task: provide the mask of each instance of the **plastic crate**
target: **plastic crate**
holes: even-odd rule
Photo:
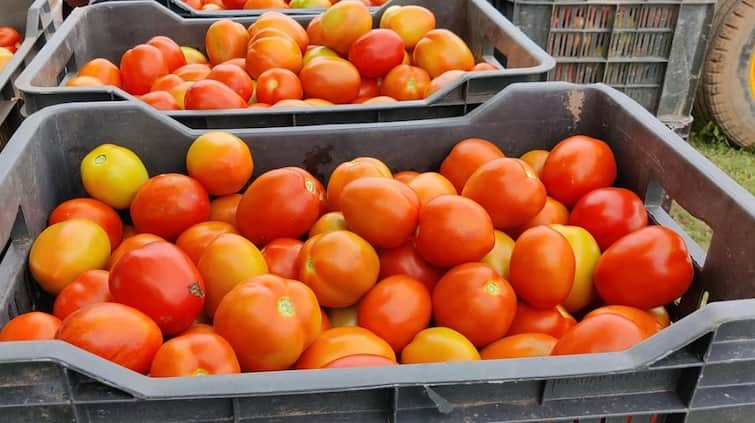
[[[498,62],[507,68],[503,70],[468,73],[426,100],[378,105],[344,105],[325,108],[289,109],[246,109],[215,111],[179,111],[168,113],[188,126],[199,128],[226,128],[292,126],[332,123],[358,123],[456,116],[463,114],[490,98],[510,83],[542,80],[556,62],[508,21],[485,0],[393,0],[391,4],[422,4],[434,12],[439,26],[451,29],[467,41],[477,59]],[[136,100],[133,96],[116,87],[72,88],[59,86],[88,61],[98,57],[104,57],[118,63],[122,54],[128,49],[156,35],[168,35],[181,44],[203,48],[206,30],[216,20],[183,18],[154,2],[129,1],[99,4],[74,11],[42,52],[24,71],[15,84],[23,94],[27,111],[32,112],[49,105],[79,101]],[[305,25],[313,18],[309,16],[293,16]],[[256,18],[233,19],[246,25],[254,22]],[[376,23],[382,15],[382,9],[374,14]]]
[[[62,21],[62,0],[6,0],[0,6],[0,26],[10,26],[20,33],[24,38],[13,57],[0,72],[0,151],[22,120],[20,109],[20,99],[15,91],[12,83],[22,70],[41,49],[47,38]]]
[[[0,407],[4,421],[151,422],[387,422],[421,421],[444,422],[546,422],[550,421],[611,422],[659,422],[715,423],[751,422],[755,406],[755,300],[742,300],[755,296],[755,262],[752,257],[755,222],[755,199],[628,97],[603,85],[579,86],[563,83],[515,84],[465,117],[401,123],[233,130],[252,147],[256,174],[281,166],[303,166],[324,181],[339,162],[367,155],[382,159],[393,169],[435,170],[455,143],[469,136],[490,138],[512,157],[534,148],[550,148],[559,140],[572,134],[588,134],[608,141],[619,164],[618,183],[641,194],[654,221],[678,229],[660,205],[662,191],[711,225],[715,233],[707,256],[689,243],[697,268],[694,285],[671,312],[682,320],[630,350],[620,353],[375,368],[272,372],[184,379],[150,379],[59,341],[0,343]],[[0,325],[19,313],[49,307],[50,301],[30,279],[25,261],[33,238],[45,227],[49,212],[61,201],[84,194],[77,165],[88,150],[103,142],[114,142],[135,150],[152,174],[184,170],[186,150],[199,134],[140,104],[121,102],[95,104],[72,104],[48,108],[27,119],[0,157],[0,245],[6,245],[0,265]],[[717,301],[697,311],[698,303],[706,301]]]
[[[548,73],[548,79],[582,83],[605,83],[627,94],[672,127],[685,128],[691,123],[691,112],[708,42],[708,36],[716,0],[618,0],[614,1],[592,0],[489,0],[532,39],[554,57],[558,64]]]
[[[258,16],[273,9],[242,9],[220,10],[198,10],[191,7],[181,0],[157,0],[182,16],[198,18],[219,17],[231,18],[232,17],[249,17]],[[307,15],[318,14],[325,10],[320,8],[314,9],[274,9],[276,11],[290,15]],[[370,9],[377,10],[377,6]],[[386,3],[390,3],[390,0]]]

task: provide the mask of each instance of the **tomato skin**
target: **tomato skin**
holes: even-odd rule
[[[500,231],[495,231],[495,243],[493,248],[489,251],[487,255],[480,260],[481,262],[490,265],[503,279],[508,278],[509,274],[510,263],[511,255],[515,242],[514,240],[504,233]]]
[[[420,255],[415,246],[413,241],[409,241],[398,247],[393,249],[383,249],[380,253],[380,278],[383,279],[397,275],[406,275],[420,282],[427,288],[428,292],[432,292],[437,282],[443,275],[443,270],[432,265],[428,262]]]
[[[642,200],[632,191],[622,188],[609,187],[593,190],[581,197],[574,207],[569,217],[569,223],[587,229],[595,238],[603,252],[615,242],[623,236],[647,226],[648,222],[648,216]]]
[[[52,225],[59,222],[73,218],[82,218],[92,220],[105,230],[110,241],[111,249],[115,249],[121,241],[122,233],[122,223],[120,218],[113,208],[102,202],[91,198],[78,198],[63,202],[56,207],[52,212],[47,225]]]
[[[311,43],[305,29],[300,24],[290,17],[282,13],[270,11],[263,14],[257,19],[255,23],[248,28],[249,36],[253,37],[259,32],[267,28],[273,28],[282,31],[295,41],[303,53],[307,50],[308,45],[316,43]]]
[[[201,323],[196,323],[188,329],[179,335],[179,336],[198,333],[207,334],[216,334],[216,333],[213,327],[207,324]]]
[[[329,210],[337,211],[341,209],[341,194],[345,186],[359,178],[366,177],[379,177],[392,178],[391,170],[381,161],[375,158],[367,157],[358,157],[351,161],[342,163],[335,168],[329,179],[327,187],[327,199]]]
[[[281,100],[288,99],[303,99],[303,89],[299,77],[288,69],[274,68],[266,71],[261,74],[257,81],[257,101],[270,104],[274,104]]]
[[[667,327],[671,324],[671,320],[668,312],[665,307],[660,306],[646,311],[656,319],[659,328],[663,329]]]
[[[419,202],[414,191],[406,185],[391,178],[377,177],[367,177],[358,179],[345,186],[340,196],[342,212],[349,228],[375,246],[385,248],[395,248],[407,241],[415,232],[417,226],[419,211]]]
[[[438,173],[432,172],[428,172],[417,175],[410,181],[406,183],[417,194],[420,204],[423,206],[433,199],[441,195],[454,195],[458,194],[454,186],[445,177]]]
[[[153,242],[160,241],[165,241],[163,238],[152,234],[145,233],[143,234],[137,234],[128,238],[124,238],[123,242],[112,252],[107,262],[106,269],[112,269],[113,265],[125,254],[128,252],[146,245]]]
[[[193,225],[181,234],[177,239],[175,243],[192,261],[194,264],[198,264],[203,254],[209,245],[220,235],[226,233],[238,234],[237,230],[231,225],[224,222],[207,221]]]
[[[627,318],[636,324],[643,332],[646,337],[649,337],[655,334],[660,330],[660,326],[656,318],[647,311],[627,306],[613,305],[611,306],[604,306],[591,311],[591,312],[584,316],[583,320],[607,313],[614,314]]]
[[[459,70],[449,70],[432,79],[430,85],[427,89],[427,92],[425,93],[425,97],[428,97],[435,93],[439,91],[446,86],[452,83],[456,80],[464,76],[466,72]]]
[[[0,342],[17,341],[51,340],[55,338],[57,332],[61,324],[61,320],[57,317],[43,312],[34,311],[18,315],[9,321],[0,331]]]
[[[145,44],[141,44],[125,52],[121,59],[120,66],[121,76],[123,89],[134,95],[142,95],[149,92],[153,82],[158,78],[169,73],[169,69],[161,50],[151,45]]]
[[[399,181],[407,184],[416,177],[419,176],[419,172],[413,171],[402,171],[397,173],[393,176],[394,178],[395,179]]]
[[[549,152],[545,150],[531,150],[526,153],[520,157],[520,159],[531,166],[536,173],[538,177],[541,177],[543,168],[547,159]]]
[[[194,82],[206,79],[212,70],[210,66],[206,64],[187,64],[173,71],[173,75],[176,75],[184,81],[189,82]]]
[[[172,173],[159,175],[152,178],[138,191],[130,207],[130,213],[135,229],[141,233],[151,233],[162,237],[168,240],[174,240],[183,232],[195,224],[206,221],[209,217],[210,205],[208,193],[199,182],[192,178],[184,175]]]
[[[305,349],[315,341],[321,330],[321,312],[314,293],[303,283],[268,274],[256,277],[240,284],[225,296],[218,307],[214,321],[215,330],[233,346],[243,371],[284,370],[293,365]]]
[[[322,368],[336,360],[353,355],[377,355],[395,362],[395,353],[387,342],[367,329],[359,327],[341,327],[331,329],[322,333],[304,352],[295,365],[295,369],[317,369]]]
[[[372,99],[380,95],[380,86],[382,81],[380,81],[377,79],[373,79],[362,77],[359,92],[356,99],[352,101],[355,104],[361,104],[368,100]]]
[[[388,342],[394,350],[399,352],[422,330],[428,327],[432,313],[432,301],[429,293],[423,284],[416,280],[404,275],[390,277],[379,282],[363,297],[359,304],[358,315],[359,326],[370,330]]]
[[[469,262],[479,261],[492,249],[495,243],[495,234],[491,219],[486,211],[479,205],[470,199],[456,195],[442,195],[428,202],[420,211],[419,222],[416,238],[417,251],[431,264],[441,267],[449,267]],[[465,222],[461,226],[458,222]]]
[[[70,284],[61,291],[56,298],[53,307],[53,315],[62,321],[69,315],[75,311],[87,305],[112,301],[112,297],[110,293],[108,284],[109,272],[102,270],[92,270],[82,273]]]
[[[482,263],[468,263],[450,269],[439,281],[432,293],[433,319],[438,326],[451,328],[462,334],[477,347],[482,347],[502,337],[507,333],[516,313],[517,305],[516,295],[507,281],[499,276],[490,266]]]
[[[431,327],[420,332],[415,336],[411,343],[407,345],[401,353],[401,364],[433,363],[463,361],[475,361],[480,360],[480,354],[472,343],[460,333],[452,329],[443,327]]]
[[[299,240],[287,238],[280,238],[270,242],[262,250],[262,254],[267,264],[270,273],[284,278],[297,280],[299,276],[300,263],[299,260],[299,255],[304,244]]]
[[[347,54],[352,44],[363,35],[369,32],[372,28],[373,19],[367,6],[360,2],[339,2],[324,12],[319,23],[322,37],[322,45],[329,47],[343,55]]]
[[[600,297],[609,305],[627,305],[645,310],[671,303],[686,292],[692,283],[694,271],[692,262],[683,239],[670,229],[659,226],[650,226],[628,234],[617,241],[605,251],[598,262],[594,275],[595,286]]]
[[[117,261],[111,270],[109,281],[109,286],[112,297],[117,302],[134,307],[153,319],[158,325],[165,335],[179,334],[189,328],[202,310],[204,305],[205,287],[203,279],[196,267],[187,255],[174,245],[163,241],[156,241],[138,249],[128,252]]]
[[[608,145],[604,141],[581,135],[567,138],[558,143],[550,152],[544,165],[541,178],[547,190],[548,194],[568,207],[573,206],[582,196],[595,189],[612,186],[617,176],[617,166],[613,153]]]
[[[156,323],[143,313],[136,309],[122,304],[108,302],[88,306],[78,310],[69,316],[62,324],[57,334],[56,338],[64,341],[139,373],[146,374],[149,370],[152,359],[164,340]]]
[[[517,228],[506,231],[515,238],[518,238],[525,230],[542,225],[550,225],[554,224],[567,225],[569,218],[569,210],[562,204],[556,200],[550,197],[546,197],[546,201],[544,206],[539,213],[523,225]]]
[[[485,347],[480,353],[482,360],[520,358],[548,356],[551,352],[558,340],[552,336],[540,333],[527,333],[505,337]]]
[[[405,47],[402,39],[393,31],[385,29],[373,29],[356,40],[350,48],[348,58],[356,67],[364,78],[377,78],[385,76],[392,68],[401,64],[404,58],[405,51]]]
[[[205,43],[207,54],[212,65],[216,65],[227,61],[234,58],[242,58],[246,52],[247,44],[249,40],[249,35],[245,27],[240,24],[227,19],[223,19],[215,22],[208,28],[205,39]]]
[[[320,183],[312,175],[300,168],[287,167],[270,171],[260,176],[252,183],[244,194],[237,208],[237,226],[242,234],[260,248],[275,238],[292,238],[297,239],[307,232],[320,216],[323,208],[324,192]]]
[[[147,44],[158,48],[161,52],[164,58],[169,71],[169,73],[186,64],[186,59],[178,44],[170,38],[165,36],[155,36],[148,41]]]
[[[475,65],[474,57],[471,51],[467,45],[462,39],[452,32],[445,29],[435,29],[426,33],[423,38],[418,41],[413,52],[413,63],[427,70],[431,77],[435,78],[447,71],[454,70],[471,71]]]
[[[211,72],[207,76],[208,79],[216,80],[226,85],[239,95],[244,101],[248,102],[255,90],[255,83],[246,72],[245,68],[229,63],[221,63],[212,68]]]
[[[195,333],[178,336],[164,343],[157,352],[153,360],[150,373],[150,377],[176,377],[197,376],[240,373],[240,366],[231,345],[224,339],[218,335],[209,333]]]
[[[566,238],[554,229],[544,226],[539,226],[525,231],[516,241],[511,257],[509,280],[520,298],[537,308],[546,309],[554,307],[562,303],[568,297],[573,285],[576,265],[573,250]]]
[[[631,320],[616,314],[606,313],[582,321],[573,327],[562,336],[553,348],[551,355],[558,355],[599,353],[623,351],[632,347],[646,338],[642,330]]]
[[[10,27],[4,26],[0,28],[0,47],[3,47],[11,51],[11,53],[15,53],[18,47],[22,41],[21,35],[14,29]]]
[[[431,82],[431,77],[423,68],[403,64],[393,68],[385,77],[381,86],[381,95],[391,97],[400,101],[419,100],[424,99]]]
[[[238,204],[243,196],[240,194],[232,194],[213,199],[211,202],[209,221],[220,221],[228,223],[236,227],[236,213]]]
[[[242,109],[247,107],[247,102],[232,89],[223,83],[210,79],[205,79],[196,82],[190,86],[186,92],[184,99],[184,108],[187,110],[205,110],[228,109]]]
[[[195,139],[191,145],[186,156],[186,166],[189,175],[199,181],[211,196],[220,196],[234,194],[246,185],[252,175],[254,167],[254,161],[251,151],[244,141],[230,133],[217,131],[210,131]]]
[[[346,60],[339,59],[319,58],[311,61],[301,69],[300,76],[305,96],[309,98],[320,98],[336,104],[344,104],[352,102],[359,94],[361,83],[361,78],[359,72],[355,66]]]
[[[81,68],[77,74],[77,76],[87,76],[96,78],[106,85],[110,85],[121,88],[122,85],[120,71],[118,67],[108,60],[103,58],[97,58],[88,62]]]
[[[340,308],[351,306],[373,287],[378,278],[380,262],[374,248],[365,240],[356,234],[348,231],[336,231],[311,237],[304,245],[300,253],[299,259],[300,265],[299,279],[310,287],[315,293],[319,302],[322,306]]]
[[[545,188],[536,175],[529,173],[528,169],[518,159],[502,158],[487,163],[479,167],[469,178],[464,186],[462,195],[475,201],[483,207],[489,213],[495,227],[504,231],[513,229],[524,224],[538,214],[546,204],[546,193]]]
[[[494,144],[487,140],[476,138],[470,138],[461,141],[455,146],[441,164],[440,173],[448,179],[454,186],[458,192],[461,192],[470,176],[482,165],[491,161],[504,157],[504,153]]]
[[[330,212],[321,216],[310,229],[309,234],[310,238],[320,234],[342,230],[349,230],[342,212]]]
[[[80,166],[81,179],[85,189],[89,195],[107,204],[116,209],[123,209],[128,208],[137,192],[150,178],[144,165],[136,154],[126,148],[110,144],[102,144],[90,151],[83,159]]]
[[[289,37],[281,36],[266,36],[254,40],[249,46],[246,57],[246,69],[252,78],[256,79],[264,72],[271,69],[278,68],[286,69],[296,74],[302,69],[303,57],[300,49],[294,40]]]
[[[425,7],[410,5],[393,8],[393,7],[386,10],[381,18],[380,27],[390,29],[394,31],[401,37],[405,44],[407,49],[413,49],[417,43],[426,33],[435,28],[436,23],[436,19],[433,13]]]
[[[138,97],[142,101],[158,110],[179,110],[180,108],[177,102],[173,96],[166,91],[154,91]]]
[[[546,334],[559,339],[567,330],[576,325],[577,321],[560,305],[549,309],[539,309],[531,306],[524,302],[518,302],[517,311],[507,334],[507,336],[530,333],[537,333]]]
[[[575,259],[575,269],[574,282],[569,294],[562,304],[567,311],[572,312],[580,312],[594,302],[597,298],[593,281],[593,275],[595,267],[600,257],[600,250],[596,241],[586,230],[578,226],[560,225],[551,225],[551,227],[563,235],[567,240],[572,248]]]
[[[347,356],[334,360],[321,368],[341,368],[364,367],[376,367],[397,365],[396,361],[382,356],[369,354],[356,354]]]

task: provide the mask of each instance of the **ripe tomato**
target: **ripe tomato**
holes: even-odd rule
[[[572,248],[575,259],[575,269],[574,282],[571,290],[569,294],[562,304],[567,311],[576,313],[584,309],[596,299],[596,295],[593,282],[593,273],[598,261],[600,257],[600,250],[596,241],[585,229],[576,226],[556,225],[551,225],[551,227],[563,235],[567,240]]]
[[[177,69],[172,73],[184,81],[191,82],[195,82],[201,80],[206,79],[212,70],[210,66],[206,64],[187,64]]]
[[[113,265],[126,253],[144,246],[150,243],[158,241],[165,241],[163,238],[152,234],[145,233],[143,234],[137,234],[128,238],[124,238],[123,242],[114,250],[107,261],[106,269],[112,269]]]
[[[185,98],[186,94],[191,87],[195,82],[187,81],[178,86],[177,86],[168,91],[174,98],[180,109],[185,109]]]
[[[605,251],[598,262],[594,275],[595,286],[601,298],[609,305],[627,305],[643,309],[649,309],[670,303],[685,293],[692,283],[694,272],[692,262],[683,239],[672,230],[659,226],[650,226],[628,234],[617,241]]]
[[[515,242],[513,239],[504,233],[499,231],[495,231],[495,241],[494,246],[481,261],[491,267],[503,278],[508,278],[509,274],[510,262],[511,256]]]
[[[326,307],[347,307],[356,303],[377,281],[380,263],[377,254],[372,246],[357,234],[347,231],[335,231],[310,238],[304,245],[299,255],[300,267],[300,280],[309,286],[315,293],[320,304]]]
[[[130,214],[137,232],[154,234],[169,240],[174,240],[183,232],[195,224],[208,221],[210,205],[208,193],[197,180],[184,175],[172,173],[159,175],[152,178],[138,191],[131,205]]]
[[[289,37],[281,36],[264,36],[253,41],[248,48],[246,58],[246,67],[249,74],[256,79],[264,72],[270,69],[277,68],[287,69],[296,74],[302,69],[302,53],[299,47],[294,40]]]
[[[504,157],[504,153],[495,145],[489,141],[478,138],[470,138],[462,141],[455,145],[449,154],[442,163],[440,169],[440,173],[448,179],[454,186],[460,193],[470,176],[482,165],[497,159]]]
[[[551,355],[563,355],[597,353],[614,352],[626,350],[639,343],[647,337],[641,328],[630,319],[611,313],[604,313],[582,321],[570,329],[561,337],[552,350]]]
[[[141,187],[146,183],[149,178],[146,168],[138,156],[126,148],[110,144],[102,144],[89,152],[81,162],[80,171],[83,185],[89,195],[107,204],[116,209],[124,209],[129,207],[133,198]]]
[[[0,47],[8,49],[11,53],[15,53],[17,49],[20,45],[22,41],[21,35],[14,29],[10,27],[4,26],[0,28]]]
[[[101,58],[97,58],[88,62],[81,68],[77,74],[77,76],[87,76],[96,78],[106,85],[110,85],[121,88],[121,77],[119,68],[107,59]]]
[[[122,56],[120,64],[120,72],[123,89],[133,95],[142,95],[148,93],[153,83],[156,79],[169,73],[169,69],[163,54],[159,48],[146,44],[140,44],[131,49],[127,50]]]
[[[439,280],[432,294],[433,319],[436,325],[453,329],[462,334],[477,347],[482,347],[502,337],[507,333],[516,313],[517,305],[516,295],[507,281],[501,277],[488,265],[481,263],[467,263],[451,269]]]
[[[299,259],[299,255],[304,244],[299,240],[287,238],[280,238],[270,242],[263,248],[261,252],[267,264],[268,269],[270,273],[284,278],[297,280],[299,277],[300,266]]]
[[[572,249],[566,238],[551,227],[539,226],[525,231],[516,241],[511,257],[509,280],[520,298],[537,308],[548,309],[560,304],[567,298],[573,286],[575,270],[575,257]]]
[[[417,195],[421,206],[425,205],[431,200],[441,195],[456,195],[457,191],[451,182],[442,175],[434,172],[427,172],[418,175],[410,181],[406,183]]]
[[[596,309],[584,316],[583,320],[607,313],[614,314],[627,318],[636,324],[644,333],[646,337],[652,336],[658,332],[661,329],[656,318],[647,311],[627,306],[613,305],[611,306],[604,306]]]
[[[420,282],[427,288],[428,292],[432,292],[437,282],[443,275],[443,271],[427,262],[417,251],[413,241],[409,241],[401,246],[393,249],[383,249],[380,254],[380,278],[383,279],[396,275],[406,275]]]
[[[323,99],[336,104],[348,104],[358,97],[361,85],[361,77],[356,67],[348,61],[341,59],[320,58],[311,61],[301,69],[300,76],[304,92],[306,97]]]
[[[69,315],[75,311],[88,305],[112,301],[108,284],[109,272],[102,270],[91,270],[82,273],[71,283],[62,290],[56,298],[53,307],[53,313],[58,319],[63,320]]]
[[[362,76],[359,92],[356,99],[352,103],[359,104],[363,103],[368,100],[380,96],[380,86],[381,82],[376,79],[371,79],[363,77]]]
[[[378,96],[366,100],[361,103],[362,104],[377,104],[394,103],[398,101],[393,98],[388,96]]]
[[[159,328],[154,321],[137,309],[121,304],[107,302],[88,306],[78,310],[69,316],[62,324],[57,333],[56,338],[74,345],[89,352],[139,373],[147,374],[154,356],[162,344],[163,338]]]
[[[647,226],[648,218],[643,202],[634,192],[626,189],[609,187],[594,190],[581,197],[574,207],[569,217],[570,224],[583,227],[594,236],[603,252],[623,236]]]
[[[192,143],[187,153],[186,160],[186,165],[189,175],[199,181],[209,194],[215,196],[221,196],[236,193],[248,182],[253,172],[254,166],[253,156],[246,143],[234,135],[226,132],[212,131],[203,134]]]
[[[87,76],[76,76],[67,81],[65,85],[67,87],[90,87],[101,86],[106,85],[102,81],[96,78]]]
[[[301,100],[289,99],[284,99],[286,100],[281,100],[269,107],[276,108],[309,108],[314,106],[306,101]],[[265,103],[256,103],[257,107],[266,107],[264,106],[259,106],[259,104],[267,104]]]
[[[407,49],[413,49],[419,40],[428,32],[434,29],[436,24],[436,20],[434,14],[429,10],[420,6],[409,5],[411,6],[392,7],[387,9],[383,14],[380,21],[380,28],[386,28],[395,31],[402,39]]]
[[[185,94],[184,101],[184,108],[187,110],[204,110],[227,109],[242,109],[247,107],[246,101],[242,98],[233,90],[223,83],[210,79],[205,79],[194,83],[188,89]]]
[[[185,331],[179,336],[183,335],[196,334],[216,334],[216,333],[213,327],[207,324],[201,323],[196,323],[189,328],[189,329]]]
[[[230,344],[217,334],[193,333],[174,338],[164,343],[157,352],[151,366],[150,377],[175,377],[198,376],[225,374],[235,374],[240,373],[240,367],[235,354]]]
[[[281,100],[288,99],[302,99],[304,94],[301,82],[298,76],[289,70],[280,68],[273,68],[262,73],[257,80],[257,101],[274,104]]]
[[[223,19],[213,23],[206,32],[205,43],[207,54],[212,65],[216,65],[231,59],[244,57],[249,39],[249,34],[244,26],[236,22],[231,21],[227,19]]]
[[[402,64],[393,68],[384,78],[381,87],[381,95],[391,97],[397,100],[403,100],[403,101],[424,99],[431,82],[431,78],[424,69],[409,65]]]
[[[556,338],[560,338],[567,330],[576,325],[577,321],[560,305],[549,309],[539,309],[531,306],[524,302],[519,302],[517,308],[516,314],[507,334],[507,336],[530,333],[540,333],[549,335]]]
[[[74,218],[49,226],[37,237],[32,245],[29,258],[29,267],[33,277],[45,291],[51,294],[57,294],[83,272],[90,270],[104,268],[110,253],[110,245],[107,234],[102,228],[91,220],[79,218]]]
[[[339,358],[324,366],[321,368],[342,368],[365,367],[376,367],[396,365],[396,361],[382,356],[369,354],[355,354],[345,357]]]
[[[208,246],[220,235],[226,233],[238,234],[235,228],[226,222],[206,221],[194,225],[183,232],[177,239],[175,243],[192,261],[193,263],[197,264]]]
[[[416,230],[419,212],[419,202],[415,193],[406,185],[391,178],[375,177],[367,177],[358,179],[345,186],[340,196],[342,212],[349,228],[375,246],[385,248],[396,248],[412,237]]]
[[[287,167],[267,172],[257,178],[249,187],[242,197],[237,210],[237,226],[242,234],[258,246],[263,246],[270,241],[277,238],[298,238],[305,234],[321,215],[321,196],[324,200],[324,191],[320,183],[312,175],[300,168]]]
[[[324,12],[320,21],[321,34],[322,38],[322,45],[329,47],[343,55],[347,54],[352,44],[362,36],[371,30],[373,20],[369,10],[362,2],[339,2]]]
[[[122,256],[114,265],[110,273],[109,286],[112,297],[116,302],[134,307],[153,319],[158,325],[163,333],[167,335],[179,334],[190,327],[201,311],[204,305],[205,288],[203,279],[196,267],[186,255],[176,246],[164,241],[157,241],[131,251]]]
[[[283,0],[247,0],[243,5],[243,9],[288,9],[289,5]],[[235,1],[237,0],[230,0]]]
[[[661,306],[648,310],[647,312],[656,319],[657,322],[660,329],[663,329],[669,326],[671,322],[669,314],[665,307]]]
[[[446,86],[452,83],[456,80],[464,76],[466,72],[459,70],[449,70],[436,77],[432,79],[430,84],[427,89],[427,92],[425,93],[425,97],[428,97],[435,93],[439,91]]]
[[[61,320],[57,317],[46,313],[36,311],[19,315],[10,320],[0,331],[0,342],[17,341],[53,340],[61,324]]]
[[[300,48],[302,52],[306,51],[310,41],[306,31],[302,26],[291,17],[281,13],[280,12],[266,12],[259,17],[254,24],[250,26],[248,30],[250,37],[254,37],[259,32],[267,28],[274,28],[282,31],[295,41]]]
[[[181,50],[186,60],[187,64],[208,64],[208,60],[201,52],[196,49],[189,47],[185,46],[181,46]]]
[[[379,282],[364,296],[359,305],[358,314],[358,320],[359,326],[368,329],[389,343],[394,350],[399,352],[422,330],[428,327],[432,313],[432,301],[429,293],[422,283],[405,275],[399,275],[390,277]]]
[[[340,58],[340,56],[333,50],[327,47],[319,45],[310,45],[307,49],[303,57],[303,65],[306,65],[310,62],[317,58]]]
[[[326,366],[334,361],[345,357],[360,354],[377,355],[395,362],[395,353],[389,344],[384,340],[365,328],[355,327],[341,327],[331,329],[322,333],[310,347],[306,349],[297,362],[295,368],[300,369],[318,369]]]
[[[344,162],[337,166],[331,175],[327,187],[327,201],[330,210],[336,211],[341,209],[340,203],[341,199],[341,194],[345,186],[356,179],[364,177],[379,177],[392,178],[391,170],[381,161],[377,159],[369,157],[360,157],[348,162]]]
[[[221,63],[212,68],[211,72],[207,75],[207,79],[216,80],[226,85],[239,95],[245,101],[249,101],[252,95],[255,91],[255,83],[246,72],[245,68],[229,63]]]
[[[552,336],[540,333],[527,333],[505,337],[485,347],[480,353],[482,360],[520,358],[548,356],[551,352],[558,340]]]
[[[549,195],[567,206],[572,206],[584,195],[593,190],[610,186],[614,183],[617,173],[617,166],[613,153],[608,145],[603,141],[589,137],[580,135],[567,138],[558,143],[549,154],[542,171],[542,180],[545,185]]]
[[[531,150],[526,153],[520,157],[520,159],[530,165],[536,173],[538,177],[541,177],[543,168],[549,154],[549,152],[545,150]]]
[[[220,221],[228,223],[236,227],[236,211],[242,196],[241,194],[232,194],[212,199],[210,207],[210,214],[209,221]]]
[[[494,247],[495,239],[494,229],[488,213],[478,204],[467,198],[456,195],[442,195],[429,202],[420,210],[419,221],[416,237],[416,246],[419,253],[431,264],[442,267],[449,267],[469,262],[479,261]]]
[[[420,175],[419,174],[419,173],[415,171],[403,171],[396,173],[393,177],[397,180],[404,183],[408,184],[411,180]]]
[[[148,104],[158,110],[180,110],[180,108],[174,97],[169,93],[165,91],[158,91],[154,92],[151,92],[144,95],[137,97],[142,101]]]
[[[385,76],[390,70],[402,63],[405,52],[405,47],[403,41],[399,35],[393,31],[385,29],[374,29],[363,35],[354,42],[350,48],[348,56],[349,61],[355,65],[361,75],[366,78],[377,78]]]
[[[323,308],[320,309],[321,313],[322,324],[321,327],[321,332],[323,332],[331,328],[333,328],[332,327],[331,323],[327,314]]]
[[[162,53],[169,71],[171,72],[186,64],[186,59],[179,45],[175,41],[168,37],[164,36],[155,36],[148,41],[147,44],[158,48]]]
[[[404,349],[401,353],[401,364],[434,363],[464,361],[473,361],[480,360],[480,354],[472,343],[460,333],[452,329],[443,327],[432,327],[419,332],[409,344]]]
[[[78,198],[63,202],[54,209],[50,216],[48,224],[50,225],[74,218],[82,218],[91,220],[97,224],[106,231],[111,245],[111,249],[115,249],[121,241],[122,233],[122,223],[120,218],[116,212],[108,205],[100,201],[89,198]]]
[[[562,204],[556,200],[550,197],[546,197],[546,201],[544,206],[537,215],[536,215],[523,225],[517,228],[508,231],[513,237],[517,238],[526,230],[537,226],[557,224],[564,225],[568,223],[569,217],[569,210]]]
[[[321,330],[321,312],[314,294],[304,283],[267,274],[253,278],[237,286],[223,298],[215,314],[214,325],[217,333],[223,337],[233,346],[243,371],[284,370],[293,365],[305,349],[315,341]]]
[[[310,40],[310,44],[316,46],[324,46],[324,39],[322,27],[322,14],[321,14],[314,17],[310,22],[307,27],[307,34]]]
[[[504,231],[513,229],[524,224],[537,215],[545,205],[546,199],[545,187],[535,175],[517,159],[501,158],[487,163],[479,167],[468,179],[462,191],[462,195],[475,201],[479,204],[489,213],[493,223],[496,228]]]
[[[349,230],[348,226],[342,213],[340,212],[331,212],[325,214],[320,217],[310,229],[309,234],[310,238],[320,234],[342,230]]]
[[[426,33],[417,43],[413,51],[413,63],[422,68],[428,71],[431,77],[435,78],[447,71],[454,70],[471,71],[475,65],[474,57],[471,51],[465,42],[459,37],[451,31],[444,29],[435,29]]]

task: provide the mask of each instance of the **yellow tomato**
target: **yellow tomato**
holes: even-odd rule
[[[12,58],[13,54],[10,50],[6,48],[0,47],[0,71],[4,70],[3,69]]]
[[[186,46],[180,46],[181,50],[186,60],[186,64],[208,64],[208,61],[204,54],[197,49]]]
[[[562,304],[566,310],[573,313],[581,310],[590,304],[595,297],[595,291],[593,281],[593,273],[601,254],[597,243],[590,233],[581,227],[564,225],[549,225],[555,230],[563,235],[569,243],[574,253],[576,266],[575,271],[574,282],[571,290],[567,298]]]
[[[503,278],[508,278],[509,274],[509,267],[511,256],[515,242],[509,235],[497,230],[495,232],[495,243],[493,249],[480,261],[489,265]]]
[[[465,337],[457,331],[443,327],[432,327],[424,330],[418,333],[414,338],[411,343],[404,348],[401,354],[401,363],[406,364],[480,360],[479,353],[473,344]]]
[[[123,209],[128,208],[137,192],[149,179],[148,173],[143,163],[135,153],[126,148],[111,144],[104,144],[97,147],[87,154],[82,161],[80,168],[83,185],[89,195],[117,209]]]
[[[348,230],[348,226],[342,213],[340,212],[330,212],[320,217],[310,229],[309,236],[311,238],[317,235],[342,230]]]

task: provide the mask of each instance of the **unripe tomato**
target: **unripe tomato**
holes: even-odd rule
[[[77,74],[77,76],[87,76],[96,78],[106,85],[110,85],[121,88],[121,77],[119,68],[107,59],[101,58],[97,58],[88,62],[81,68]]]
[[[227,19],[223,19],[213,23],[208,29],[206,33],[205,42],[206,50],[211,64],[216,65],[227,61],[234,58],[240,58],[245,56],[249,35],[245,27],[238,23]]]
[[[417,43],[413,51],[413,63],[422,68],[428,71],[432,78],[438,77],[447,71],[454,70],[471,71],[475,64],[474,57],[471,51],[465,42],[459,37],[451,31],[444,29],[435,29],[426,33]]]
[[[107,204],[116,209],[124,209],[129,207],[134,197],[139,190],[150,178],[144,165],[137,155],[129,149],[111,144],[102,144],[89,152],[81,162],[80,171],[83,185],[89,195]]]
[[[112,250],[120,244],[122,235],[122,223],[120,218],[116,212],[108,205],[100,201],[89,198],[78,198],[63,202],[54,209],[49,218],[49,226],[72,218],[82,218],[90,220],[98,224],[107,233]]]
[[[558,225],[552,225],[551,227],[563,235],[567,240],[572,248],[575,258],[575,269],[574,282],[571,290],[569,294],[562,304],[567,311],[574,313],[578,312],[584,309],[596,299],[596,294],[593,282],[593,273],[600,257],[600,250],[596,241],[585,229],[576,226]]]
[[[461,361],[473,361],[480,360],[479,352],[471,342],[461,334],[455,330],[443,327],[432,327],[419,332],[409,344],[404,349],[401,354],[401,364],[437,363]]]
[[[341,54],[347,54],[352,44],[363,35],[369,32],[372,28],[372,17],[369,10],[365,4],[361,2],[351,1],[340,2],[330,8],[323,13],[320,22],[322,41],[322,45],[329,47]]]
[[[340,230],[349,230],[342,212],[330,212],[321,216],[310,229],[309,236],[311,238],[317,235]]]
[[[433,13],[426,8],[420,6],[410,5],[408,6],[392,6],[385,11],[382,16],[380,22],[380,28],[386,28],[395,31],[402,39],[407,49],[413,49],[419,40],[427,33],[435,28],[436,23],[436,19]]]
[[[495,242],[494,246],[486,256],[480,261],[490,266],[503,278],[508,278],[509,274],[510,261],[515,241],[510,237],[504,233],[499,231],[495,231]]]
[[[231,233],[238,234],[237,230],[231,225],[225,222],[209,221],[205,221],[194,225],[183,232],[177,239],[175,243],[192,261],[193,263],[198,264],[200,259],[209,245],[220,235],[226,233]]]

